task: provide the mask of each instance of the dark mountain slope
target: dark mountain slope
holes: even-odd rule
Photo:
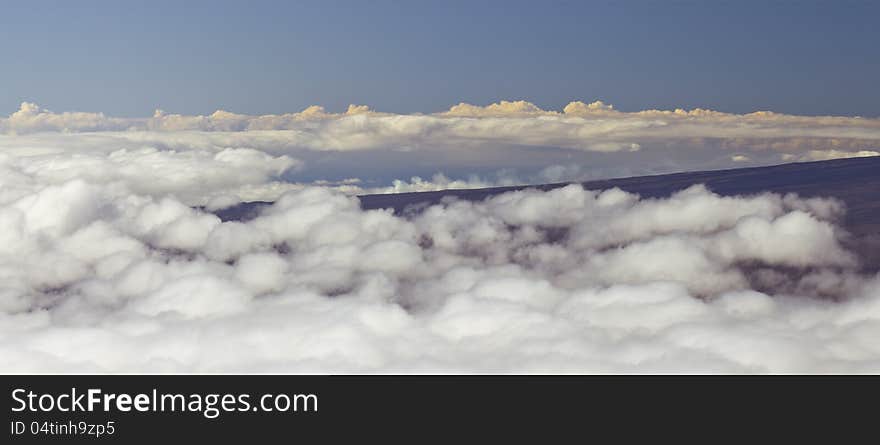
[[[854,237],[847,243],[860,254],[867,269],[874,270],[880,269],[880,157],[868,157],[726,170],[694,172],[593,181],[581,183],[587,189],[605,189],[615,187],[650,198],[664,197],[695,184],[703,184],[716,193],[727,196],[755,194],[764,192],[795,193],[803,197],[832,197],[843,201],[848,208],[844,226]],[[445,197],[477,201],[499,193],[528,188],[547,190],[567,185],[568,183],[493,188],[359,196],[363,209],[392,208],[399,214],[408,207],[438,203]],[[224,220],[244,220],[256,216],[261,208],[270,203],[245,203],[216,213]]]

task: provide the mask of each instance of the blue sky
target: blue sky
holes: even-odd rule
[[[176,113],[201,114],[220,109],[253,114],[297,111],[316,103],[338,112],[350,103],[365,103],[378,110],[402,113],[439,111],[462,101],[483,105],[503,99],[526,99],[544,108],[559,109],[571,100],[604,100],[625,111],[649,108],[703,107],[732,112],[771,110],[788,113],[880,116],[879,2],[664,2],[440,1],[274,2],[186,1],[182,2],[34,1],[4,4],[0,20],[0,51],[4,61],[0,76],[0,109],[7,115],[26,99],[56,111],[73,110],[101,111],[115,116],[147,116],[157,107]]]

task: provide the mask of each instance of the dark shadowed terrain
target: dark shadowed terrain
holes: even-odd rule
[[[814,162],[785,164],[777,166],[683,173],[593,181],[581,183],[586,189],[606,189],[614,187],[649,198],[662,198],[695,184],[704,184],[712,191],[725,196],[759,194],[764,192],[795,193],[802,197],[832,197],[844,202],[848,210],[843,225],[853,237],[846,243],[859,254],[866,270],[875,271],[880,269],[880,186],[880,157],[866,157]],[[392,208],[397,213],[440,202],[447,197],[476,201],[504,192],[529,188],[547,190],[568,185],[568,183],[411,193],[370,195],[358,196],[364,209]],[[256,216],[261,208],[270,203],[255,202],[242,204],[216,212],[222,220],[245,220]]]

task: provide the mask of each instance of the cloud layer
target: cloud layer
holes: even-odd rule
[[[3,371],[482,372],[876,372],[880,367],[880,280],[857,274],[857,259],[840,246],[841,232],[835,225],[844,210],[834,201],[767,194],[747,197],[720,197],[697,185],[664,200],[644,200],[616,189],[595,193],[574,185],[546,192],[530,190],[502,194],[482,202],[448,202],[402,218],[381,210],[362,211],[356,199],[326,188],[314,187],[290,192],[249,222],[225,222],[168,197],[157,198],[74,180],[15,197],[5,196],[0,207],[0,353]]]
[[[594,193],[574,185],[546,192],[514,191],[478,203],[450,201],[403,215],[360,208],[353,194],[538,183],[877,154],[880,126],[876,119],[789,116],[763,112],[736,116],[707,110],[620,112],[605,103],[571,103],[561,112],[543,110],[527,102],[501,102],[483,107],[461,103],[439,114],[395,115],[356,105],[337,115],[318,107],[287,115],[249,116],[220,111],[207,116],[180,116],[159,111],[145,119],[112,118],[99,113],[54,113],[28,103],[0,123],[0,358],[0,371],[480,372],[679,372],[876,372],[880,367],[880,280],[860,273],[859,259],[841,246],[847,235],[837,226],[845,209],[836,201],[775,195],[720,197],[698,185],[664,200],[647,200],[615,189]],[[254,220],[223,222],[208,211],[252,200],[277,201]]]

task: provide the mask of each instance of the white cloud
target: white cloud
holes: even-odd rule
[[[362,211],[357,200],[326,188],[308,188],[287,193],[259,217],[247,222],[223,222],[169,197],[155,198],[78,179],[0,199],[0,351],[3,371],[190,371],[299,372],[393,371],[700,372],[877,372],[880,349],[874,340],[880,332],[880,280],[859,275],[834,226],[843,209],[832,201],[768,194],[745,197],[720,197],[698,186],[661,200],[645,200],[616,189],[595,193],[574,185],[546,192],[528,190],[498,195],[484,202],[448,202],[404,219],[382,210]],[[839,301],[821,299],[829,293]]]
[[[286,146],[320,150],[359,150],[394,147],[409,148],[463,143],[497,143],[537,146],[550,146],[589,151],[629,151],[635,146],[664,141],[690,145],[702,143],[709,139],[726,141],[725,146],[793,151],[825,143],[829,149],[876,147],[880,138],[880,120],[856,117],[812,116],[794,116],[762,111],[739,115],[701,109],[692,110],[621,112],[600,101],[591,103],[571,102],[560,112],[543,110],[527,101],[502,101],[485,107],[461,103],[442,113],[404,115],[375,112],[365,105],[351,105],[345,113],[328,113],[320,106],[312,106],[301,112],[278,115],[249,116],[219,110],[209,116],[184,116],[157,111],[152,118],[130,119],[112,118],[100,113],[53,113],[28,102],[23,103],[20,110],[0,121],[0,132],[16,134],[51,131],[75,132],[108,131],[142,131],[255,132],[238,141],[271,137],[286,141]],[[283,131],[288,133],[267,136],[260,131]]]
[[[204,204],[217,196],[236,195],[235,201],[274,198],[286,191],[300,186],[288,184],[282,178],[285,173],[302,167],[302,161],[284,154],[274,155],[257,149],[223,144],[189,143],[185,135],[174,134],[177,139],[166,144],[101,134],[84,135],[66,134],[46,134],[22,136],[0,136],[0,195],[19,195],[50,184],[59,184],[78,178],[97,184],[126,189],[136,193],[158,196],[172,195],[189,204]]]
[[[353,105],[344,113],[331,113],[318,106],[284,115],[250,116],[221,111],[203,117],[158,112],[148,119],[120,119],[97,113],[54,113],[28,103],[0,123],[0,351],[3,371],[575,371],[876,372],[880,361],[880,278],[860,275],[854,256],[841,247],[843,206],[835,201],[768,194],[744,197],[720,197],[698,185],[666,199],[643,199],[616,189],[592,193],[574,185],[547,192],[523,191],[499,195],[484,202],[445,202],[404,218],[387,211],[362,211],[352,193],[414,191],[583,180],[650,172],[877,154],[880,126],[877,119],[789,116],[766,112],[736,115],[707,110],[621,112],[602,102],[569,104],[562,112],[544,110],[523,100],[482,106],[460,104],[444,113],[397,115]],[[224,222],[194,206],[216,209],[251,200],[277,200],[255,220]],[[391,182],[391,173],[411,180]]]
[[[516,101],[507,101],[503,100],[498,103],[494,103],[484,107],[464,103],[460,103],[451,107],[448,111],[440,114],[448,116],[472,117],[499,116],[522,115],[543,115],[548,113],[531,103],[522,100]]]
[[[811,150],[805,153],[797,155],[789,154],[784,155],[783,159],[787,161],[821,161],[825,160],[849,158],[864,157],[869,157],[880,156],[880,152],[872,150],[862,150],[850,152],[846,151],[842,151],[835,149],[829,149],[827,150]]]

